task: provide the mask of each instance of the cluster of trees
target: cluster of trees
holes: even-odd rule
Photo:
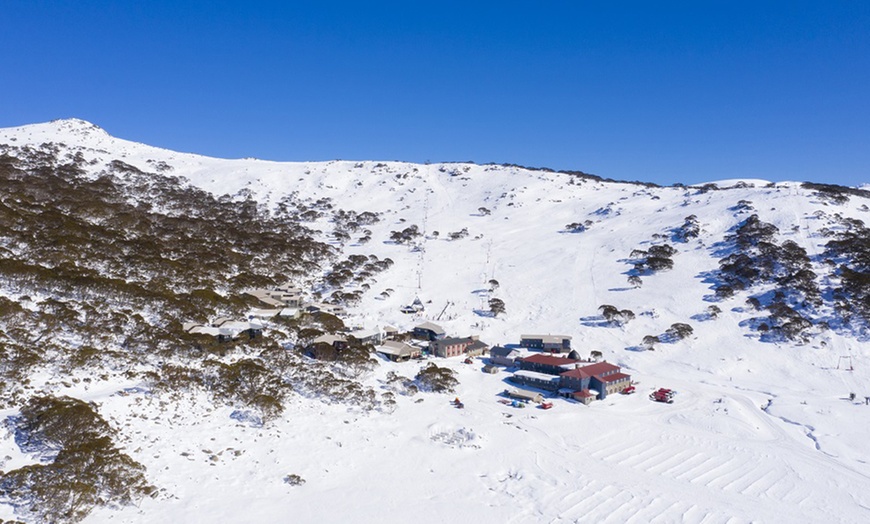
[[[400,231],[391,231],[390,240],[398,244],[408,244],[423,234],[419,230],[418,226],[414,225],[411,225]]]
[[[810,312],[822,304],[822,293],[816,281],[817,275],[812,269],[812,263],[805,249],[789,239],[779,244],[775,240],[779,230],[775,225],[761,221],[757,215],[753,214],[741,223],[725,240],[733,246],[733,252],[719,261],[718,277],[722,282],[716,289],[716,295],[722,300],[734,295],[735,291],[749,289],[757,285],[772,283],[776,285],[774,293],[755,297],[754,308],[768,310],[769,316],[755,326],[769,338],[801,339],[813,323],[801,314],[798,309]]]
[[[456,373],[451,369],[444,367],[439,367],[434,363],[430,362],[419,371],[415,376],[415,383],[420,391],[443,393],[454,393],[460,382],[455,377]]]
[[[387,375],[385,381],[385,386],[395,393],[406,396],[412,396],[418,393],[419,389],[412,379],[398,374],[390,370]]]
[[[730,208],[732,211],[739,212],[747,212],[752,211],[755,209],[752,204],[752,202],[744,199],[742,199],[737,202],[738,203]]]
[[[662,335],[647,335],[642,340],[642,345],[648,350],[653,351],[656,345],[664,342],[669,343],[673,343],[684,339],[692,335],[694,331],[692,327],[688,324],[682,323],[673,323]]]
[[[672,230],[672,237],[674,241],[684,243],[691,239],[699,237],[700,231],[700,225],[696,215],[693,214],[686,217],[684,223],[680,226]]]
[[[352,304],[360,299],[364,290],[377,274],[390,268],[395,263],[389,258],[380,259],[375,255],[368,256],[355,254],[333,264],[331,269],[323,276],[323,284],[327,287],[321,291],[325,293],[332,291],[333,301],[337,303]],[[349,284],[361,287],[351,292],[346,292],[342,289]]]
[[[12,419],[11,426],[23,450],[41,453],[49,461],[26,466],[0,474],[0,499],[15,507],[17,511],[40,522],[72,523],[81,521],[97,506],[131,504],[143,497],[153,495],[156,489],[146,481],[144,467],[121,451],[112,441],[116,433],[95,410],[93,405],[70,397],[37,396],[31,399],[21,408],[20,415]]]
[[[583,222],[574,222],[566,225],[565,228],[566,231],[572,233],[580,233],[586,231],[594,222],[590,220],[587,220]]]
[[[463,227],[460,231],[447,233],[449,240],[453,241],[465,238],[469,235],[468,229]]]
[[[351,209],[347,211],[340,209],[333,214],[332,220],[334,224],[333,236],[337,240],[343,243],[348,242],[351,238],[351,234],[358,233],[362,233],[357,242],[363,244],[371,240],[372,231],[363,227],[374,224],[380,221],[379,216],[373,212],[365,211],[361,213],[357,213]]]
[[[870,191],[862,189],[848,187],[830,184],[804,182],[801,187],[815,192],[817,196],[834,204],[841,205],[847,203],[850,196],[856,196],[864,198],[870,198]]]
[[[318,360],[330,362],[334,362],[340,365],[338,369],[344,375],[356,378],[373,370],[378,362],[373,358],[374,348],[371,344],[364,344],[349,336],[346,347],[338,349],[331,345],[327,344],[317,344],[311,350],[311,355]]]
[[[62,290],[61,295],[99,295],[134,300],[148,294],[149,303],[160,302],[160,309],[180,310],[189,301],[176,299],[181,294],[213,288],[216,281],[232,292],[248,287],[272,285],[309,272],[336,255],[333,247],[313,240],[312,232],[288,215],[272,214],[246,194],[218,197],[184,184],[180,179],[162,174],[146,173],[119,161],[112,162],[109,170],[97,178],[85,176],[82,163],[63,163],[62,159],[19,152],[21,156],[0,155],[0,193],[17,195],[0,205],[0,238],[6,246],[18,246],[16,257],[7,251],[0,252],[0,273],[23,287]]]
[[[690,336],[693,332],[693,328],[689,324],[681,323],[673,323],[665,332],[667,339],[675,341],[682,340]]]
[[[627,323],[635,318],[635,314],[629,309],[620,310],[613,305],[600,305],[598,309],[601,313],[603,318],[609,323],[614,325],[621,326]]]
[[[271,286],[292,279],[305,279],[337,259],[335,249],[312,238],[314,233],[299,222],[304,211],[331,209],[329,199],[303,203],[291,197],[284,200],[276,211],[267,210],[246,191],[218,197],[192,187],[176,176],[145,172],[118,160],[96,176],[86,173],[90,165],[81,153],[61,157],[56,146],[38,149],[6,147],[0,157],[0,193],[15,196],[0,201],[0,246],[0,278],[6,291],[16,299],[0,298],[0,355],[4,359],[0,371],[0,404],[8,407],[21,401],[22,383],[40,366],[72,373],[87,367],[95,379],[105,374],[99,370],[148,366],[164,359],[198,359],[204,352],[231,353],[237,343],[218,344],[211,338],[185,334],[181,323],[187,320],[204,323],[218,316],[241,317],[250,305],[238,292],[247,287]],[[363,257],[343,262],[328,274],[341,281],[351,267],[354,279],[366,279],[392,263]],[[374,219],[363,213],[354,218],[366,223]],[[51,296],[43,300],[31,300],[29,296]]]
[[[766,337],[776,339],[784,338],[785,339],[795,341],[799,340],[805,342],[808,340],[807,331],[813,327],[813,323],[809,319],[805,318],[796,310],[785,303],[781,297],[776,297],[766,308],[769,313],[764,322],[759,323],[756,328],[760,332]]]
[[[497,298],[490,298],[488,303],[492,316],[496,317],[500,314],[504,314],[506,311],[505,303],[501,299]]]
[[[671,257],[678,251],[669,244],[666,243],[658,245],[654,245],[646,250],[634,249],[629,256],[634,266],[633,272],[631,276],[639,276],[672,269],[674,264]]]
[[[836,268],[835,273],[839,280],[833,291],[834,306],[846,322],[861,318],[865,323],[870,321],[870,228],[866,227],[862,221],[850,219],[840,219],[841,230],[837,232],[830,231],[826,233],[831,239],[825,245],[825,255]]]

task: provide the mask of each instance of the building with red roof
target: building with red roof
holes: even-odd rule
[[[583,362],[579,360],[543,354],[535,354],[528,357],[518,359],[519,365],[521,369],[554,375],[559,375],[568,370]]]
[[[598,398],[603,400],[609,394],[618,392],[632,384],[630,375],[622,373],[619,366],[606,362],[600,362],[584,366],[578,366],[574,369],[559,374],[562,380],[561,387],[578,391],[586,389],[593,389],[598,391]]]
[[[511,378],[516,382],[547,390],[559,391],[563,396],[576,398],[588,405],[591,390],[595,392],[593,396],[603,400],[607,395],[621,391],[632,384],[630,375],[621,372],[621,367],[607,362],[587,363],[578,360],[547,355],[536,354],[519,360],[522,373],[517,373]],[[549,379],[546,375],[558,376],[558,380]]]

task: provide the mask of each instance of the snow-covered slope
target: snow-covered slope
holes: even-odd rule
[[[100,402],[102,413],[121,427],[128,453],[148,467],[148,477],[165,495],[131,507],[95,511],[90,521],[361,522],[675,522],[866,522],[870,517],[870,447],[864,437],[870,418],[867,344],[859,327],[814,331],[808,343],[765,342],[749,326],[748,291],[715,302],[712,273],[728,250],[723,238],[752,213],[779,229],[778,241],[793,240],[813,258],[821,289],[828,289],[831,275],[819,258],[827,241],[820,232],[844,217],[863,219],[869,213],[862,197],[836,206],[795,182],[771,184],[758,180],[717,182],[721,190],[646,186],[509,166],[375,162],[278,163],[253,159],[223,160],[173,152],[117,139],[85,121],[66,120],[0,130],[0,143],[20,147],[54,143],[64,152],[82,154],[95,174],[117,159],[143,170],[178,175],[215,194],[250,194],[271,207],[290,194],[301,200],[331,199],[332,208],[380,214],[367,243],[332,240],[345,254],[377,255],[395,262],[350,310],[350,324],[368,327],[391,324],[407,330],[422,320],[437,320],[451,335],[479,334],[488,344],[517,344],[521,333],[568,333],[581,355],[594,350],[631,373],[641,395],[612,397],[587,407],[559,399],[552,411],[507,408],[495,402],[508,374],[484,375],[477,366],[445,361],[458,372],[464,410],[453,409],[445,396],[399,397],[395,413],[368,413],[300,398],[272,425],[255,429],[230,419],[230,409],[211,409],[193,402],[178,406],[171,418],[156,398],[140,394],[115,395],[130,383],[90,391],[76,384],[57,392]],[[667,241],[677,249],[672,270],[644,276],[641,287],[629,286],[630,252]],[[646,351],[640,345],[646,335],[660,335],[676,322],[692,325],[693,336]],[[623,326],[605,325],[597,310],[602,303],[633,311],[637,317]],[[384,362],[366,381],[376,387],[389,370],[412,376],[420,366]],[[696,215],[701,234],[684,242],[673,242],[670,235],[691,215]],[[645,393],[663,385],[680,391],[674,405],[652,404]],[[409,244],[391,242],[390,234],[415,224],[422,235]],[[418,296],[427,304],[424,316],[405,316],[398,310]],[[485,312],[491,297],[503,299],[507,312],[494,318]],[[329,214],[314,224],[327,239],[335,232]],[[292,487],[282,480],[287,474],[298,474],[308,482]],[[716,319],[706,315],[712,303],[723,310]],[[818,307],[819,319],[834,315],[826,305]],[[583,232],[569,232],[568,224],[584,224]],[[838,366],[849,355],[854,371]]]

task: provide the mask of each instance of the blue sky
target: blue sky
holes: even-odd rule
[[[430,1],[368,2],[89,1],[5,0],[0,17],[0,125],[6,127],[75,116],[96,123],[115,136],[177,150],[223,157],[254,157],[277,160],[378,160],[495,162],[578,170],[618,179],[691,183],[738,177],[816,181],[853,185],[870,183],[870,1],[709,2],[531,1],[473,2]]]

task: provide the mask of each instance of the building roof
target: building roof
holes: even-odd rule
[[[466,349],[470,349],[487,348],[488,346],[489,345],[484,342],[483,342],[478,339],[479,340],[472,340],[471,342]]]
[[[561,376],[582,379],[594,376],[598,377],[603,373],[618,371],[621,369],[617,366],[606,362],[600,362],[583,366],[561,373]]]
[[[276,291],[281,292],[287,294],[301,294],[301,289],[297,287],[293,284],[288,282],[282,286],[278,286],[273,289]]]
[[[530,391],[522,389],[510,389],[505,392],[511,397],[521,398],[531,400],[535,400],[543,396],[541,393],[537,392]]]
[[[577,369],[572,369],[564,372],[559,375],[562,376],[579,379],[584,379],[588,378],[592,376],[587,373],[581,368],[575,368]]]
[[[612,372],[620,372],[620,367],[609,363],[605,361],[580,367],[584,372],[590,376],[593,376],[605,373]]]
[[[303,306],[306,310],[313,313],[316,312],[325,312],[333,315],[338,314],[344,313],[345,310],[343,306],[321,302],[308,302],[303,304]]]
[[[597,393],[594,393],[588,389],[582,389],[582,390],[574,392],[574,396],[583,397],[585,398],[598,396],[597,395]]]
[[[630,379],[630,375],[622,373],[614,373],[614,374],[603,376],[599,375],[595,375],[595,378],[600,381],[605,383],[616,382],[621,380],[625,380]]]
[[[273,298],[270,294],[269,290],[263,289],[252,289],[243,291],[243,293],[256,298],[265,304],[274,307],[279,307],[284,305],[283,301]]]
[[[426,321],[416,326],[415,325],[415,329],[429,330],[437,334],[444,334],[446,333],[443,328],[431,322]]]
[[[376,351],[387,355],[402,356],[411,355],[415,353],[419,353],[419,349],[402,342],[388,340],[384,342],[376,348]]]
[[[377,327],[372,329],[362,329],[351,332],[349,335],[355,337],[353,338],[362,339],[380,336],[381,332]]]
[[[325,343],[333,346],[336,342],[346,342],[346,339],[344,337],[332,334],[324,334],[314,339],[311,343],[314,344]]]
[[[248,313],[249,319],[250,317],[263,318],[271,318],[277,316],[281,313],[282,309],[270,309],[256,308],[252,308]]]
[[[274,307],[280,307],[286,305],[283,301],[276,299],[272,297],[258,297],[259,300],[265,304]]]
[[[259,323],[238,321],[226,321],[220,324],[219,328],[222,335],[230,336],[234,338],[243,332],[249,330],[262,330],[263,326]]]
[[[404,347],[413,347],[403,342],[390,340],[387,340],[378,346],[379,349],[384,347],[396,349]]]
[[[232,329],[238,329],[242,330],[253,329],[263,329],[263,325],[257,322],[241,321],[231,321],[222,322],[219,327],[223,328]]]
[[[188,333],[215,336],[227,336],[235,338],[241,333],[250,329],[255,330],[263,330],[263,325],[255,322],[241,321],[234,321],[225,317],[217,319],[214,324],[210,326],[205,326],[186,322],[183,326]]]
[[[522,358],[522,361],[535,364],[560,367],[565,366],[572,366],[580,361],[577,360],[542,354],[537,354]]]
[[[521,335],[521,340],[528,339],[536,340],[540,339],[545,343],[561,343],[564,339],[571,340],[572,338],[571,336],[563,335],[543,335],[534,334],[530,335]]]
[[[548,382],[559,382],[560,378],[559,376],[549,374],[526,370],[519,370],[514,373],[514,376],[527,377],[536,380]]]
[[[518,350],[512,348],[508,348],[500,346],[496,346],[490,349],[490,356],[507,357],[515,353],[519,354]]]
[[[222,334],[220,328],[215,327],[203,326],[199,325],[194,327],[189,330],[189,333],[194,334],[199,334],[213,336],[218,336]]]

